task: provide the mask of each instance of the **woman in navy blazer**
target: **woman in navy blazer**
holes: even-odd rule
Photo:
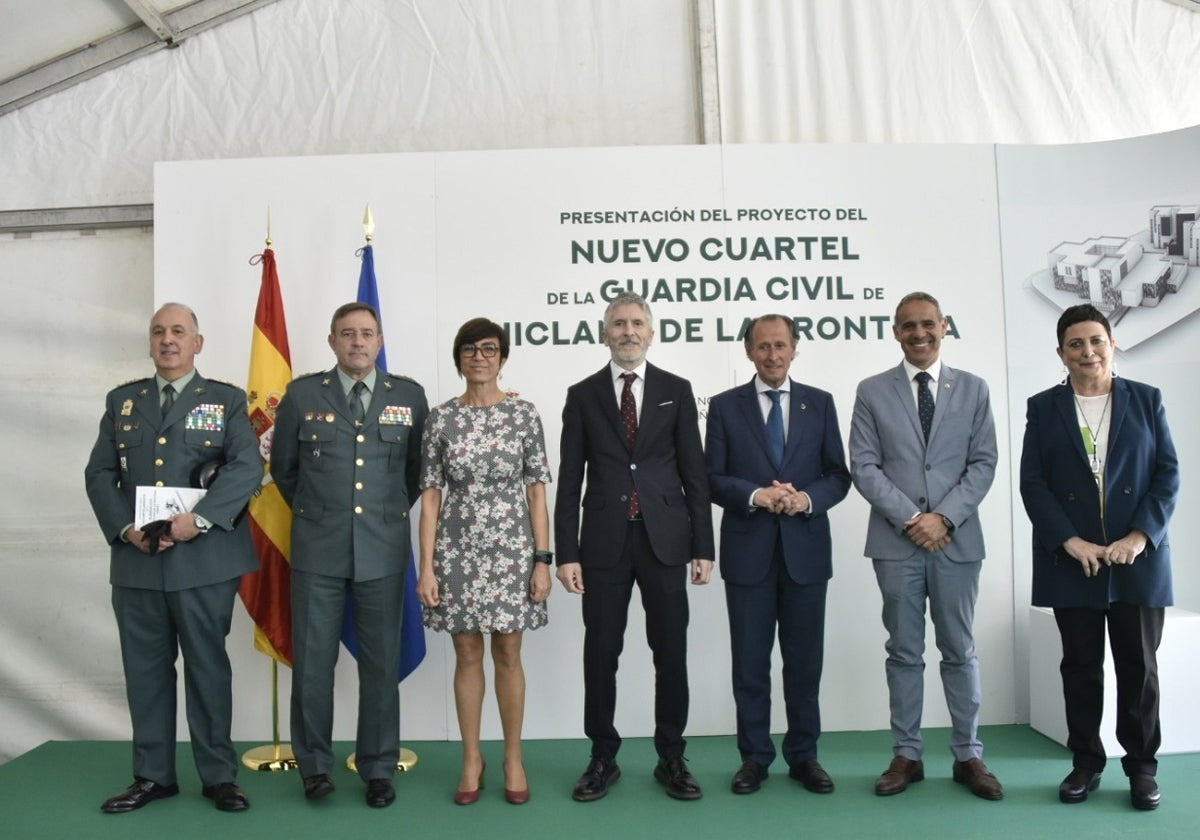
[[[1167,527],[1176,503],[1180,482],[1178,462],[1158,388],[1115,377],[1110,366],[1116,346],[1107,317],[1089,303],[1068,308],[1057,322],[1058,354],[1069,374],[1063,383],[1029,398],[1020,474],[1021,495],[1033,528],[1033,605],[1053,607],[1063,646],[1062,675],[1073,770],[1058,788],[1062,802],[1082,802],[1098,785],[1107,757],[1099,733],[1102,716],[1105,625],[1110,638],[1117,683],[1117,738],[1126,752],[1122,760],[1134,807],[1148,811],[1159,805],[1156,752],[1161,743],[1156,652],[1161,640],[1165,607],[1173,603]]]

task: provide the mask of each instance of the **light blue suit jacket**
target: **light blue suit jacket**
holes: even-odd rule
[[[984,538],[976,510],[992,484],[998,457],[996,437],[987,384],[977,376],[942,365],[935,411],[928,446],[924,441],[911,383],[902,364],[864,380],[858,386],[850,433],[849,448],[853,484],[871,506],[864,554],[873,559],[906,559],[922,551],[904,534],[905,522],[918,512],[939,512],[956,526],[944,553],[953,562],[976,562],[985,556]]]

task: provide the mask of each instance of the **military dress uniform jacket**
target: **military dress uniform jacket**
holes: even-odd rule
[[[258,568],[247,521],[234,522],[262,480],[262,458],[247,413],[245,391],[227,383],[205,379],[197,372],[164,417],[160,408],[160,397],[153,377],[124,384],[109,392],[98,436],[85,469],[85,488],[100,526],[111,547],[110,583],[115,586],[166,591],[185,590],[229,580]],[[136,486],[192,486],[192,472],[202,464],[216,460],[224,461],[218,477],[193,512],[212,523],[212,529],[190,541],[179,542],[152,559],[121,538],[121,531],[133,522]]]
[[[410,566],[410,508],[418,496],[422,432],[428,410],[424,389],[412,380],[377,369],[375,385],[362,427],[356,429],[336,369],[298,378],[290,384],[278,408],[271,451],[271,475],[293,512],[291,565],[295,570],[364,582],[402,573]]]

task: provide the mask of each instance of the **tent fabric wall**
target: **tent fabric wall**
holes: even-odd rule
[[[1144,134],[1200,123],[1200,90],[1188,75],[1200,52],[1200,16],[1159,0],[962,0],[875,2],[868,0],[466,0],[456,3],[380,0],[285,0],[0,118],[0,210],[149,202],[154,161],[334,153],[696,143],[700,140],[696,40],[697,10],[710,9],[715,22],[721,138],[726,142],[1068,142]],[[152,237],[147,230],[84,236],[69,234],[0,235],[0,290],[7,310],[0,345],[10,363],[0,375],[0,412],[10,452],[0,466],[0,650],[0,762],[48,739],[129,737],[120,664],[108,601],[107,556],[82,490],[81,474],[106,389],[147,372],[145,329],[153,306]],[[236,737],[262,737],[268,718],[259,710],[251,723],[238,721]],[[238,689],[269,697],[269,682],[260,668]],[[247,255],[261,243],[261,231],[247,231]],[[353,710],[352,694],[338,694],[339,708]]]
[[[1200,48],[1200,15],[1163,0],[954,0],[886,2],[871,0],[755,0],[747,3],[728,1],[715,3],[722,140],[729,143],[830,142],[1078,143],[1152,134],[1200,124],[1200,90],[1193,80]]]

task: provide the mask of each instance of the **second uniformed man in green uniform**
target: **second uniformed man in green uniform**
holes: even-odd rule
[[[352,599],[355,625],[360,647],[358,659],[359,693],[355,766],[367,785],[366,800],[371,807],[385,807],[394,801],[393,777],[399,757],[399,697],[397,684],[405,575],[410,567],[410,507],[417,500],[422,431],[428,408],[423,388],[411,379],[391,375],[375,365],[384,341],[376,311],[366,303],[347,303],[334,312],[328,342],[338,361],[334,369],[293,380],[278,408],[272,446],[270,473],[293,512],[291,564],[294,658],[291,707],[291,739],[308,799],[320,799],[332,792],[333,685],[347,595]]]

